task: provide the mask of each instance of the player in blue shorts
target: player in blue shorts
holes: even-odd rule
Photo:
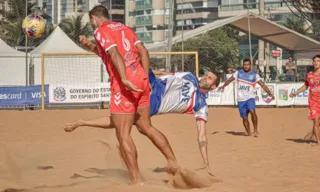
[[[223,89],[231,83],[232,81],[237,80],[237,98],[240,115],[243,120],[243,124],[248,135],[251,136],[250,125],[248,118],[248,115],[250,112],[254,128],[254,135],[256,138],[259,134],[258,129],[258,118],[256,112],[256,107],[254,89],[257,82],[267,94],[268,93],[271,98],[274,99],[274,95],[270,92],[269,88],[265,85],[259,75],[255,72],[251,70],[251,62],[248,58],[243,61],[243,69],[238,70],[225,82],[223,86],[219,87],[219,89]]]
[[[206,123],[208,119],[208,107],[206,101],[206,96],[207,92],[217,87],[217,76],[210,72],[206,73],[200,80],[192,73],[188,72],[171,73],[149,70],[149,81],[152,88],[152,92],[150,96],[150,115],[173,113],[186,114],[194,114],[196,119],[196,123],[198,134],[198,142],[200,151],[206,168],[209,174],[213,175],[209,165],[207,150]],[[78,126],[99,127],[97,128],[111,129],[115,127],[109,116],[97,119],[89,120],[78,120],[74,122],[66,124],[64,127],[65,131],[70,132],[74,131]]]

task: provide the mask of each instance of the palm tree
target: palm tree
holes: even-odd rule
[[[283,23],[282,23],[284,26],[297,32],[304,35],[308,35],[309,32],[312,27],[313,26],[308,26],[307,21],[304,19],[292,16],[293,17],[287,17],[286,21]]]
[[[61,21],[61,22],[59,25],[59,26],[73,41],[79,45],[80,45],[79,39],[79,35],[84,35],[87,37],[91,37],[93,34],[93,30],[89,22],[84,23],[82,20],[83,18],[83,14],[80,14],[80,15],[69,17]]]

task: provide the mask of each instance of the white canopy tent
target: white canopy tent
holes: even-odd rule
[[[18,51],[14,49],[8,45],[1,39],[0,40],[0,64],[1,68],[0,73],[0,85],[3,86],[19,86],[26,85],[26,55],[24,52]]]
[[[246,33],[250,33],[260,39],[275,45],[289,50],[299,54],[300,57],[304,57],[303,54],[320,50],[320,42],[278,24],[253,13],[245,14],[229,18],[218,20],[201,27],[195,29],[184,33],[183,38],[185,40],[195,37],[204,33],[211,30],[221,27],[228,24],[242,32]],[[166,51],[166,42],[161,42],[157,44],[147,44],[146,46],[149,51]],[[172,38],[172,43],[174,44],[182,41],[182,35],[181,34]],[[250,21],[250,29],[248,23],[248,18]],[[304,54],[308,56],[310,55]]]
[[[54,56],[46,56],[44,61],[45,63],[45,84],[76,84],[101,83],[103,79],[109,78],[108,77],[106,70],[101,68],[102,63],[100,58],[95,55],[86,55],[90,53],[80,47],[64,33],[60,27],[58,26],[46,40],[40,45],[31,52],[34,66],[34,84],[41,84],[41,54],[44,53],[57,54]]]

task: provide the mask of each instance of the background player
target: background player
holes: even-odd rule
[[[313,64],[314,70],[308,73],[305,82],[301,88],[297,91],[293,93],[290,94],[290,98],[291,96],[292,98],[308,89],[309,87],[309,94],[308,98],[309,106],[309,115],[308,119],[313,120],[313,132],[315,136],[317,144],[318,145],[319,145],[320,137],[319,133],[320,113],[320,55],[317,55],[313,57]]]
[[[197,137],[200,151],[206,168],[209,174],[213,175],[209,164],[207,150],[206,128],[205,126],[208,119],[208,107],[206,103],[206,98],[205,94],[210,90],[216,87],[217,82],[217,78],[213,73],[209,72],[202,77],[200,81],[197,78],[193,73],[187,72],[179,72],[174,74],[170,73],[150,70],[149,75],[149,80],[152,87],[152,93],[150,97],[151,112],[151,116],[158,114],[175,113],[184,114],[182,113],[190,114],[194,114],[196,119],[196,124],[198,133]],[[65,131],[71,132],[80,126],[85,126],[103,128],[107,129],[114,128],[113,120],[108,117],[104,117],[99,119],[87,120],[79,120],[65,125]],[[155,76],[162,78],[160,79],[156,78]],[[139,126],[137,130],[140,130]]]
[[[252,136],[249,123],[248,116],[249,112],[251,115],[254,128],[254,136],[256,137],[259,135],[258,130],[258,118],[256,113],[256,109],[254,89],[257,82],[261,86],[264,91],[268,93],[271,98],[274,99],[274,97],[267,86],[263,83],[259,75],[255,72],[251,70],[251,61],[248,59],[243,60],[243,61],[243,69],[237,70],[233,75],[233,76],[228,79],[219,89],[223,89],[236,79],[237,79],[237,98],[240,115],[243,120],[243,124],[248,135],[248,136]]]
[[[150,91],[148,77],[147,73],[149,69],[149,56],[147,50],[139,40],[133,30],[121,23],[117,22],[112,22],[108,20],[109,15],[108,10],[103,6],[99,5],[94,7],[89,13],[90,21],[95,30],[94,35],[97,45],[95,45],[83,36],[80,37],[80,41],[85,47],[90,49],[101,57],[105,64],[111,80],[111,94],[110,105],[111,119],[116,129],[116,135],[119,142],[120,151],[124,161],[130,173],[131,177],[132,183],[137,184],[143,184],[139,170],[137,160],[137,153],[135,145],[130,135],[132,126],[136,116],[135,123],[140,127],[140,131],[152,141],[164,155],[168,161],[170,165],[176,165],[176,159],[167,139],[165,136],[151,125],[150,116]],[[135,90],[140,92],[133,92],[125,88],[128,86],[131,90]],[[139,61],[139,54],[141,57],[141,64]],[[173,171],[174,169],[166,169]]]

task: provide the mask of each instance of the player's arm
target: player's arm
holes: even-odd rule
[[[174,73],[168,72],[164,72],[156,70],[152,70],[152,71],[156,77],[159,77],[167,75],[174,75]]]
[[[308,85],[309,84],[305,83],[295,92],[290,94],[290,98],[291,96],[292,98],[301,93],[307,90],[308,89]]]
[[[236,79],[235,76],[237,76],[237,72],[236,72],[232,75],[234,76],[232,76],[228,79],[227,80],[222,86],[217,89],[223,89],[229,85],[230,83]]]
[[[141,64],[144,69],[144,70],[147,75],[149,74],[150,64],[149,52],[148,51],[142,42],[138,41],[137,41],[135,45],[139,54],[141,57]]]
[[[83,47],[90,50],[96,54],[99,55],[97,46],[87,38],[83,35],[80,35],[79,38],[79,40]]]
[[[121,79],[121,81],[126,81],[126,75],[125,64],[116,46],[114,46],[107,50],[107,51],[111,58],[113,64],[117,70]]]
[[[208,107],[207,105],[202,108],[199,111],[195,112],[196,122],[197,129],[198,135],[198,141],[200,152],[202,156],[205,167],[210,175],[213,175],[209,164],[207,146],[206,127],[207,116],[208,112]]]
[[[266,93],[268,93],[268,95],[272,97],[274,100],[274,96],[266,85],[262,80],[260,80],[257,82]]]
[[[201,119],[197,119],[196,124],[197,124],[198,136],[198,141],[199,147],[203,160],[205,167],[210,175],[214,175],[213,174],[210,167],[208,158],[207,145],[206,128],[206,123],[205,121]]]
[[[97,42],[105,52],[105,53],[110,55],[112,62],[116,69],[120,77],[122,84],[128,88],[129,90],[138,92],[142,92],[143,91],[139,89],[128,80],[126,79],[126,75],[125,64],[117,48],[117,44],[115,40],[114,40],[112,36],[112,32],[108,32],[108,29],[99,29],[95,32],[94,36]]]

